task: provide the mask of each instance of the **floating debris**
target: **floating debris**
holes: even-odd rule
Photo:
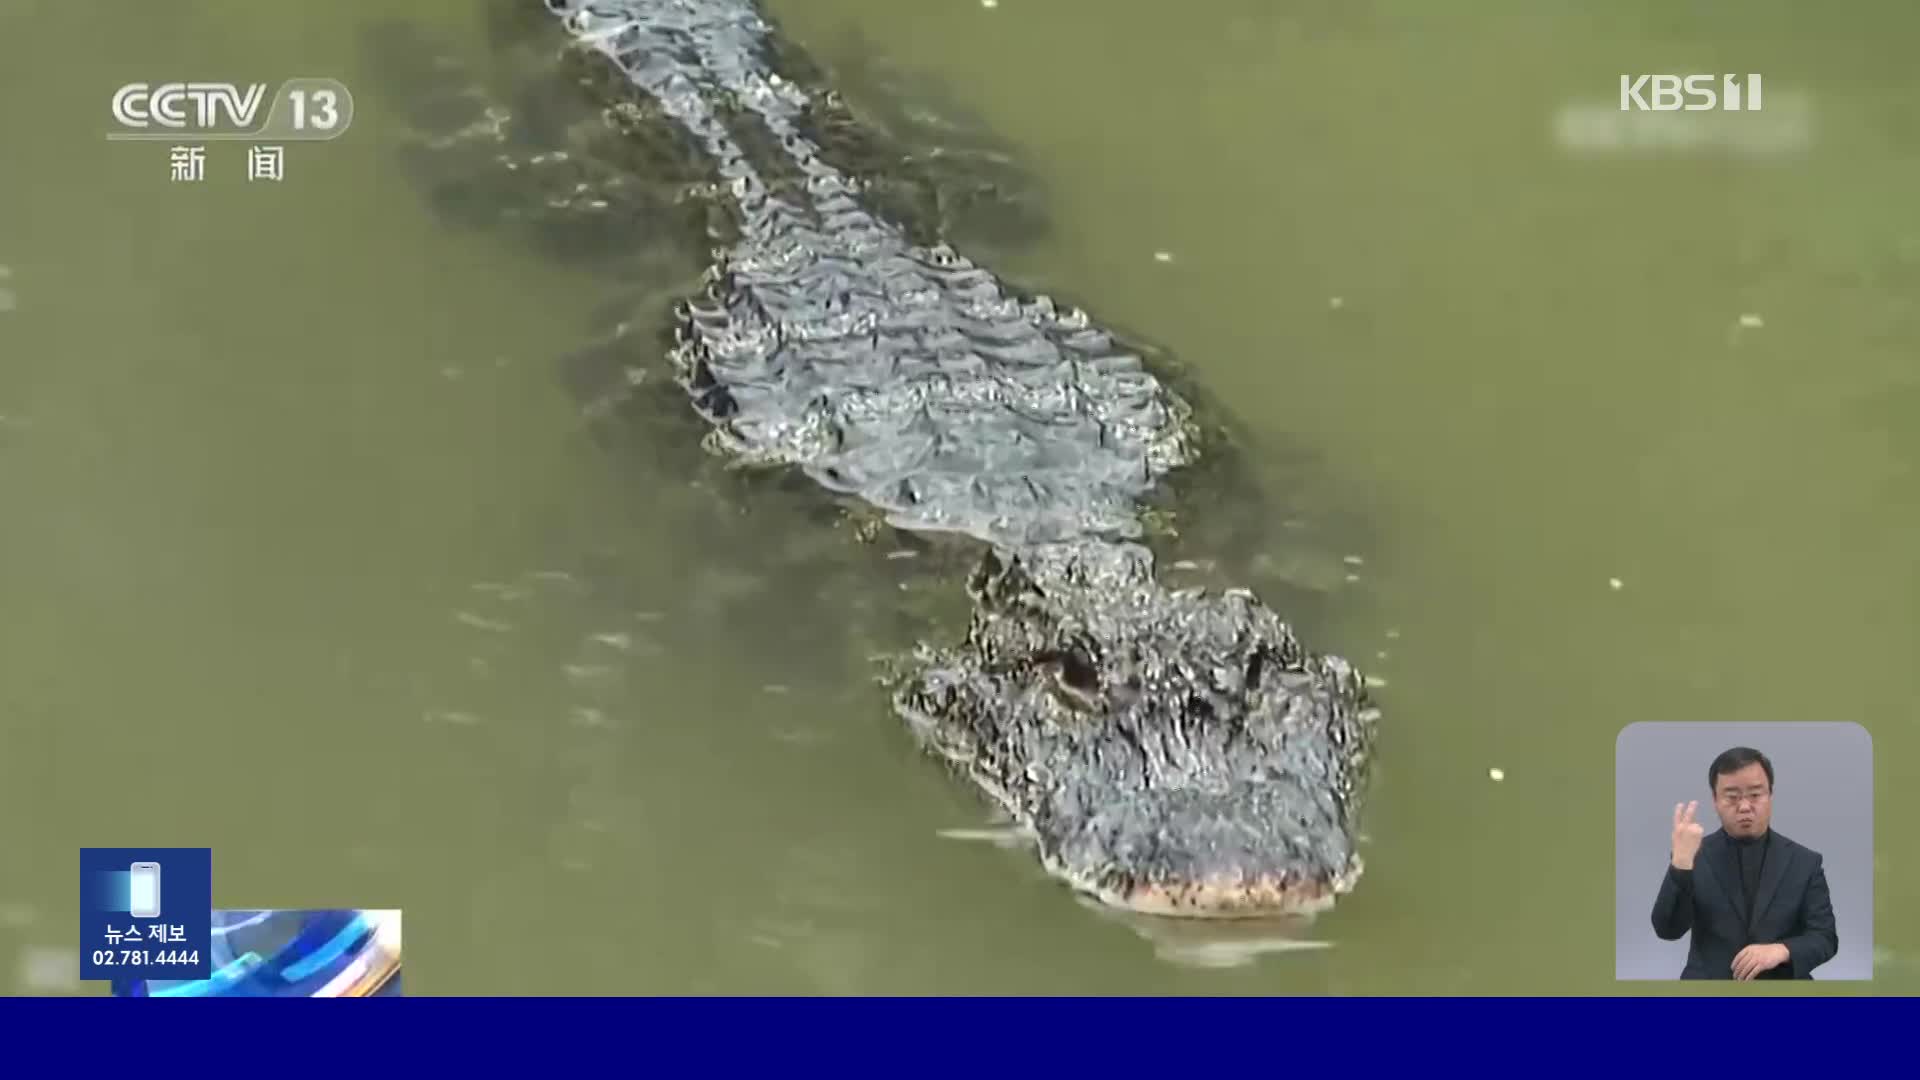
[[[603,710],[597,708],[584,706],[577,706],[571,709],[569,716],[570,721],[577,726],[590,727],[603,727],[608,726],[608,719]]]
[[[1397,628],[1390,628],[1385,631],[1385,637],[1390,640],[1397,640],[1400,636],[1400,630]]]
[[[762,686],[762,691],[769,694],[783,695],[790,692],[790,688],[783,684],[770,683]]]
[[[615,674],[615,669],[606,665],[588,664],[564,664],[561,669],[569,680],[577,684],[587,684],[605,681]]]
[[[1173,257],[1172,253],[1165,251],[1156,251],[1153,256],[1154,260],[1161,263],[1169,263],[1173,261]]]
[[[592,634],[589,640],[605,646],[623,651],[631,650],[633,642],[632,634],[617,631]]]
[[[992,828],[955,828],[938,830],[936,835],[945,839],[975,842],[985,842],[1002,849],[1019,849],[1031,845],[1036,839],[1031,831],[1015,826],[1003,826]]]
[[[1377,659],[1384,661],[1389,658],[1389,652],[1386,650],[1377,650],[1375,655]]]
[[[1749,313],[1740,315],[1738,321],[1739,326],[1746,329],[1757,329],[1765,327],[1761,315]]]
[[[462,610],[455,613],[455,620],[463,624],[478,629],[499,633],[509,632],[513,629],[512,625],[503,621],[492,619],[470,612]]]
[[[1344,580],[1350,584],[1357,583],[1362,580],[1360,575],[1356,573],[1348,573],[1344,575]]]
[[[981,6],[986,9],[993,9],[998,7],[998,0],[980,0]]]
[[[919,552],[909,549],[900,549],[888,552],[885,558],[889,560],[897,560],[912,559],[918,557]]]
[[[474,725],[480,723],[480,718],[474,714],[455,710],[428,710],[424,715],[424,719],[427,723],[440,724],[451,724],[465,726]]]
[[[1364,561],[1363,557],[1354,554],[1350,554],[1343,557],[1343,562],[1350,566],[1359,567],[1364,566]]]
[[[1502,782],[1505,778],[1504,770],[1497,767],[1491,767],[1488,771],[1489,778],[1495,782]]]
[[[1623,580],[1617,577],[1609,578],[1608,583],[1611,590],[1615,591],[1619,591],[1624,588],[1624,584]]]
[[[1331,310],[1341,310],[1344,306],[1344,299],[1339,296],[1334,296],[1329,299],[1328,303]]]
[[[1365,685],[1370,688],[1383,688],[1389,684],[1385,678],[1375,675],[1367,675],[1364,679]]]

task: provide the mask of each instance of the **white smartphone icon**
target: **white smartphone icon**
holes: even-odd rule
[[[130,865],[129,884],[130,914],[137,918],[157,918],[161,912],[161,866],[156,862],[135,862]]]

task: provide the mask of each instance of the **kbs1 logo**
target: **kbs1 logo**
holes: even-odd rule
[[[332,79],[304,78],[285,81],[269,96],[270,84],[206,82],[131,83],[119,88],[111,97],[111,114],[116,127],[106,137],[115,140],[210,140],[233,139],[329,140],[343,134],[353,119],[353,98],[344,85]]]
[[[1757,74],[1739,75],[1624,75],[1620,76],[1619,110],[1624,111],[1760,111],[1762,107],[1762,76]]]

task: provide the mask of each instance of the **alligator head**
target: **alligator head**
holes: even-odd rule
[[[1361,678],[1345,661],[1307,654],[1287,625],[1246,592],[1167,591],[1153,581],[1150,552],[1136,545],[1062,544],[986,560],[971,583],[977,610],[961,647],[921,649],[918,668],[896,694],[896,707],[929,749],[961,770],[1032,831],[1049,871],[1109,904],[1153,914],[1223,917],[1302,913],[1323,909],[1351,888],[1360,871],[1354,831],[1376,720]]]

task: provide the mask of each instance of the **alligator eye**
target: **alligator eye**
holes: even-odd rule
[[[1069,688],[1084,694],[1094,694],[1099,688],[1098,674],[1092,660],[1080,646],[1076,645],[1062,653],[1059,659],[1062,683]]]
[[[1245,677],[1245,689],[1250,692],[1258,690],[1267,660],[1267,654],[1265,648],[1257,649],[1248,662]]]

